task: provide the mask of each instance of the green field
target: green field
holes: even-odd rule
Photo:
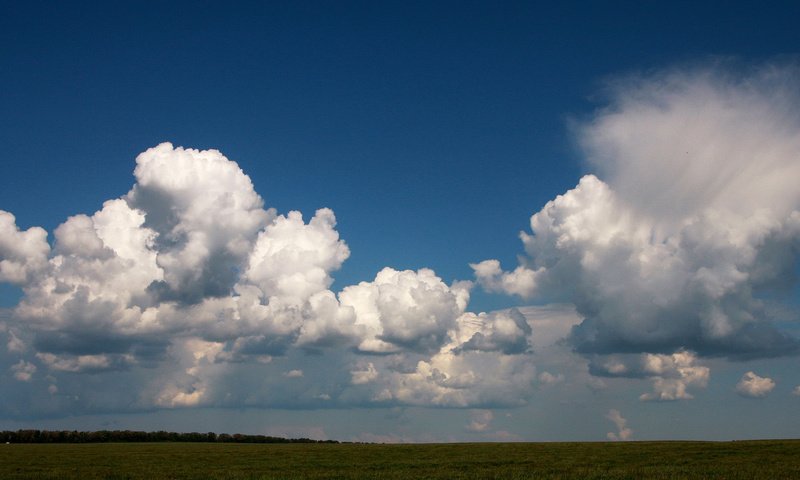
[[[0,478],[5,479],[174,479],[340,479],[363,478],[388,479],[471,479],[486,478],[677,479],[681,478],[712,479],[800,478],[800,441],[744,441],[736,442],[550,443],[398,445],[320,444],[103,443],[97,444],[0,444]]]

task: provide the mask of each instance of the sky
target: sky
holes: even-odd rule
[[[120,429],[228,432],[375,442],[513,441],[794,438],[800,435],[800,286],[800,82],[798,6],[780,2],[627,2],[553,5],[534,2],[114,2],[108,5],[1,2],[0,7],[0,166],[0,429]]]

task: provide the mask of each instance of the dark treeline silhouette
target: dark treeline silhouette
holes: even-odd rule
[[[16,431],[0,431],[0,441],[11,443],[92,443],[115,442],[197,442],[220,443],[340,443],[333,440],[315,440],[307,438],[300,438],[292,439],[260,435],[228,434],[217,434],[213,432],[203,433],[194,432],[188,433],[182,433],[162,431],[150,432],[125,430],[79,431],[18,430]]]

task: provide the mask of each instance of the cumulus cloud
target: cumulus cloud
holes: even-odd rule
[[[610,409],[605,418],[613,422],[617,429],[617,432],[607,432],[607,438],[612,441],[625,441],[631,439],[633,434],[633,430],[627,427],[627,420],[621,415],[619,411],[615,409]]]
[[[421,352],[438,350],[446,342],[448,331],[454,327],[456,319],[463,313],[469,300],[469,284],[447,285],[429,269],[398,271],[388,267],[378,273],[374,281],[346,287],[339,295],[342,306],[352,308],[356,317],[355,325],[362,331],[362,340],[357,348],[364,352],[381,353],[396,352],[405,348]]]
[[[530,219],[531,233],[520,234],[527,254],[513,271],[503,271],[497,259],[471,265],[485,290],[573,303],[584,320],[572,330],[569,341],[581,353],[592,354],[647,352],[667,353],[686,348],[701,354],[737,358],[774,356],[798,352],[798,340],[774,327],[764,293],[778,293],[793,283],[800,239],[800,192],[794,179],[800,178],[800,123],[795,69],[767,67],[744,76],[726,73],[723,69],[666,72],[618,81],[609,87],[609,106],[576,129],[581,146],[598,175],[586,175],[573,189],[551,201]]]
[[[459,324],[458,335],[462,341],[461,350],[489,351],[499,351],[506,354],[525,353],[530,349],[529,338],[532,333],[532,329],[528,323],[526,318],[517,308],[504,311],[478,314],[466,313],[459,318]]]
[[[741,396],[753,398],[763,398],[775,388],[776,384],[771,378],[765,377],[761,377],[751,371],[747,371],[736,385],[736,390]]]
[[[26,283],[31,276],[45,267],[50,249],[47,239],[47,232],[38,226],[22,231],[16,224],[16,219],[13,214],[0,210],[0,282],[4,282],[21,285]]]
[[[473,408],[526,404],[537,380],[532,357],[533,322],[516,309],[487,313],[466,312],[472,282],[445,283],[433,270],[381,269],[373,279],[332,291],[333,275],[351,254],[337,231],[334,211],[321,207],[307,222],[297,210],[284,215],[266,207],[249,178],[237,164],[215,150],[199,151],[164,143],[136,157],[135,183],[126,195],[106,201],[96,213],[70,216],[53,231],[53,248],[47,243],[47,232],[37,227],[21,230],[11,214],[0,212],[0,281],[20,284],[25,295],[1,322],[7,352],[18,356],[9,367],[19,381],[29,381],[39,368],[46,370],[54,392],[80,391],[81,378],[91,375],[93,388],[83,395],[52,395],[52,410],[68,398],[81,398],[69,407],[101,410],[235,406],[345,407],[352,405],[404,405]],[[119,391],[121,383],[140,391],[136,398],[123,398]]]
[[[798,385],[792,390],[792,394],[796,396],[800,396],[800,385]]]
[[[635,354],[595,355],[590,359],[589,370],[591,374],[600,377],[642,378],[651,379],[653,383],[653,392],[642,394],[639,400],[646,401],[668,401],[693,399],[693,395],[689,392],[687,388],[706,388],[710,375],[710,368],[697,364],[698,360],[694,353],[686,351],[679,351],[670,355],[656,354]]]
[[[274,211],[264,211],[262,199],[255,191],[249,177],[233,162],[216,150],[200,150],[175,148],[168,142],[141,153],[137,158],[134,173],[137,183],[124,199],[129,206],[140,211],[146,220],[144,226],[152,231],[158,266],[163,272],[163,277],[148,288],[160,299],[195,303],[206,297],[228,296],[237,280],[237,272],[242,269],[258,233],[267,226],[274,215]]]
[[[341,265],[349,256],[349,249],[335,230],[336,220],[331,209],[320,209],[308,224],[304,223],[301,212],[292,211],[288,216],[279,216],[259,234],[250,256],[243,280],[258,286],[265,298],[277,297],[300,305],[314,294],[326,290],[333,281],[329,273],[339,269]]]

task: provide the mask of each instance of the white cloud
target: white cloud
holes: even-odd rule
[[[751,371],[747,371],[736,385],[736,391],[741,395],[745,397],[758,398],[763,398],[775,388],[776,384],[771,378],[765,377],[761,377]]]
[[[0,210],[0,282],[4,282],[21,285],[26,283],[31,277],[46,266],[50,248],[47,242],[47,232],[39,227],[33,227],[22,232],[16,224],[16,219],[14,215],[8,212]]]
[[[335,230],[336,221],[333,212],[328,209],[319,209],[308,224],[304,224],[301,212],[290,212],[288,216],[279,216],[260,233],[250,256],[243,280],[257,285],[265,298],[278,297],[300,305],[314,294],[326,290],[332,283],[331,272],[337,270],[348,257],[350,252]]]
[[[545,340],[555,342],[564,332],[563,312],[551,315],[534,308],[532,320],[516,309],[487,313],[466,312],[472,282],[446,283],[429,268],[416,271],[384,268],[370,281],[344,287],[338,294],[330,289],[336,272],[351,253],[337,232],[334,212],[322,207],[306,223],[299,211],[281,215],[267,208],[240,167],[215,150],[201,151],[162,144],[137,156],[136,182],[125,196],[107,201],[95,214],[71,216],[55,229],[52,251],[46,241],[46,231],[37,228],[21,231],[10,214],[0,215],[0,253],[4,260],[24,266],[25,273],[6,274],[1,280],[20,283],[25,293],[21,301],[1,323],[9,352],[22,354],[30,351],[40,366],[74,386],[84,373],[100,380],[68,408],[124,409],[175,408],[210,406],[284,406],[318,408],[358,405],[407,405],[469,408],[525,405],[533,391],[538,377],[532,358],[533,324],[541,325]],[[140,394],[125,400],[117,390],[121,381]],[[35,366],[26,360],[16,368],[23,376]]]
[[[582,148],[600,176],[586,175],[577,187],[556,198],[531,217],[531,234],[521,234],[527,256],[514,271],[504,273],[496,259],[472,265],[479,282],[486,290],[573,303],[584,320],[572,333],[569,341],[582,353],[651,352],[689,348],[701,354],[746,358],[797,352],[798,340],[777,330],[770,322],[769,309],[752,292],[770,291],[791,284],[800,236],[800,191],[793,180],[800,177],[800,120],[794,112],[799,103],[792,70],[767,68],[744,79],[714,71],[672,72],[620,82],[612,87],[611,105],[577,129]]]
[[[532,330],[525,316],[516,309],[511,309],[497,312],[475,314],[470,312],[463,314],[458,320],[457,339],[461,344],[460,349],[466,351],[472,350],[479,351],[498,351],[507,354],[524,353],[530,350],[530,343],[529,338],[532,334]]]
[[[633,434],[633,430],[627,427],[627,420],[623,418],[619,411],[615,409],[612,409],[607,413],[606,418],[614,423],[617,429],[617,432],[608,432],[606,437],[610,440],[615,441],[623,441],[630,440]]]
[[[800,396],[800,385],[798,385],[792,390],[792,394],[796,396]]]
[[[151,290],[164,300],[175,300],[185,303],[195,303],[206,297],[228,296],[236,281],[238,272],[243,268],[257,235],[274,218],[274,211],[264,211],[262,198],[254,191],[250,178],[244,174],[237,164],[223,156],[219,151],[175,148],[169,143],[163,143],[138,155],[134,173],[137,183],[125,198],[129,205],[143,212],[146,219],[145,226],[155,233],[158,266],[163,270],[163,281],[154,285]]]
[[[447,341],[447,333],[455,324],[456,319],[464,312],[469,299],[468,285],[459,284],[449,287],[429,269],[398,271],[388,267],[380,271],[373,282],[362,282],[357,285],[345,287],[339,295],[342,306],[352,308],[356,316],[356,326],[364,333],[358,347],[361,351],[378,353],[397,352],[405,348],[417,351],[437,351]]]

